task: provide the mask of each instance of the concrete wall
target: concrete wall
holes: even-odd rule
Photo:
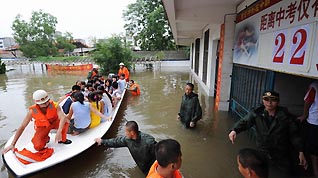
[[[189,57],[185,51],[183,50],[178,50],[174,51],[162,51],[164,53],[164,57],[163,60],[188,60],[189,58]],[[160,52],[162,52],[160,51],[134,51],[135,54],[139,56],[148,56],[150,57],[155,56]]]
[[[188,61],[161,61],[160,64],[161,62],[161,67],[187,67],[187,69],[190,65],[190,60],[186,60]]]
[[[200,47],[199,62],[199,66],[198,75],[194,72],[194,68],[195,50],[194,48],[193,51],[190,56],[191,56],[190,66],[191,68],[191,63],[193,64],[193,68],[191,70],[193,77],[195,78],[202,88],[202,90],[210,96],[213,96],[215,87],[214,84],[216,76],[215,75],[216,66],[217,50],[218,41],[220,37],[220,26],[218,25],[212,25],[210,24],[205,27],[202,31],[202,33],[200,37]],[[203,71],[203,63],[204,43],[204,34],[208,29],[209,31],[209,43],[207,69],[207,79],[206,84],[202,81]],[[190,52],[192,52],[192,48],[191,47]],[[193,43],[195,44],[195,41]]]
[[[196,38],[200,38],[200,48],[199,63],[199,67],[198,76],[194,71],[194,63],[191,71],[196,81],[202,86],[202,90],[210,96],[214,96],[215,83],[215,79],[217,76],[215,75],[216,67],[217,49],[218,41],[220,37],[220,25],[213,25],[209,24],[202,31],[201,36]],[[221,89],[220,99],[219,110],[228,110],[229,108],[230,91],[231,85],[231,80],[232,68],[233,60],[232,62],[233,54],[232,50],[234,41],[235,15],[228,15],[225,19],[225,41],[224,54],[222,66]],[[206,84],[202,82],[203,70],[203,64],[204,42],[204,33],[209,29],[210,31],[209,38],[208,61],[207,66],[208,64],[207,73],[207,80]],[[191,55],[191,59],[190,64],[194,62],[195,54],[195,48]],[[192,48],[190,51],[192,52]]]
[[[233,53],[232,48],[233,50],[234,39],[235,23],[236,15],[230,15],[225,17],[225,30],[224,45],[224,49],[222,67],[221,81],[220,96],[219,110],[228,111],[229,109],[229,105],[231,86],[231,77],[233,65]]]

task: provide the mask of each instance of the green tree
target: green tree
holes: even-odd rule
[[[132,51],[128,48],[125,47],[121,37],[117,36],[114,36],[110,38],[105,40],[99,40],[99,41],[96,45],[96,50],[93,55],[93,58],[96,63],[101,67],[101,72],[105,74],[113,73],[117,73],[117,72],[119,68],[119,64],[120,62],[124,62],[128,69],[130,68],[132,56]]]
[[[66,32],[64,36],[62,35],[58,35],[54,38],[56,38],[56,45],[57,49],[64,49],[64,52],[68,52],[69,53],[73,51],[76,47],[76,46],[72,44],[73,38],[72,34],[70,32]]]
[[[29,57],[48,56],[57,54],[57,49],[54,44],[54,35],[56,30],[57,18],[51,15],[52,14],[45,13],[41,10],[39,11],[33,11],[31,18],[29,22],[21,19],[21,15],[17,15],[13,23],[12,28],[13,32],[14,32],[13,36],[20,46],[20,50],[23,52],[24,56]]]
[[[145,0],[136,0],[136,3],[129,4],[127,10],[123,12],[124,19],[126,23],[124,27],[128,35],[132,36],[136,42],[135,46],[140,46],[141,50],[172,50],[176,48],[173,38],[171,30],[168,24],[168,22],[162,3],[161,5],[161,0],[151,0],[153,1]]]

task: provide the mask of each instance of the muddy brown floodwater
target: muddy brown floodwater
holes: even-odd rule
[[[139,125],[141,131],[153,135],[157,141],[164,139],[171,138],[178,140],[181,145],[183,162],[180,170],[185,178],[242,178],[238,171],[236,161],[236,154],[241,147],[254,147],[245,134],[241,134],[237,139],[236,144],[232,145],[228,139],[228,132],[234,121],[228,112],[214,112],[214,99],[206,95],[195,82],[195,92],[199,94],[199,98],[203,111],[203,117],[198,123],[196,129],[185,129],[176,119],[180,105],[181,97],[184,93],[184,85],[193,78],[187,68],[177,67],[164,67],[151,71],[141,69],[131,73],[131,79],[135,80],[141,88],[141,95],[137,97],[126,96],[114,123],[104,138],[110,138],[124,135],[124,126],[126,121],[135,120]],[[6,67],[15,69],[0,76],[0,146],[2,151],[4,145],[20,124],[24,117],[29,106],[33,104],[32,97],[33,90],[42,89],[47,90],[52,99],[56,100],[70,90],[75,81],[86,78],[86,73],[53,73],[42,70],[40,63],[34,65],[10,66]],[[119,178],[125,177],[130,178],[144,177],[132,158],[127,148],[107,148],[95,145],[83,153],[65,162],[34,175],[32,178],[55,178],[59,177],[80,178],[102,178],[106,177]],[[12,177],[1,159],[0,164],[1,169],[0,178]]]

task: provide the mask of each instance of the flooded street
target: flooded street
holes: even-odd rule
[[[124,135],[124,126],[127,120],[135,120],[139,125],[140,131],[153,135],[158,142],[163,139],[172,138],[180,142],[182,151],[182,165],[180,170],[185,178],[242,178],[237,169],[236,158],[236,154],[240,148],[247,147],[253,147],[253,145],[248,139],[246,134],[240,134],[237,139],[235,145],[232,145],[228,139],[229,129],[233,126],[234,121],[228,112],[214,112],[214,99],[206,95],[199,86],[195,85],[195,92],[199,94],[199,98],[203,112],[203,117],[197,124],[196,129],[185,129],[176,119],[184,89],[185,83],[189,81],[193,78],[187,68],[166,67],[153,71],[139,70],[131,73],[131,79],[135,80],[141,88],[141,95],[137,97],[126,96],[119,111],[115,121],[112,127],[104,137],[109,138]],[[64,94],[70,90],[77,80],[85,79],[87,73],[64,73],[60,74],[52,73],[42,70],[41,65],[30,66],[26,65],[23,66],[15,66],[15,70],[8,72],[4,75],[0,75],[0,149],[2,150],[5,143],[14,133],[26,114],[28,107],[33,104],[32,97],[33,90],[41,89],[47,90],[52,99],[56,101]],[[81,178],[101,178],[107,177],[120,178],[124,177],[131,178],[145,177],[136,165],[127,148],[114,148],[108,149],[94,145],[88,150],[72,159],[34,175],[32,178],[54,178],[58,177]],[[5,167],[1,158],[0,165],[1,168],[0,177],[3,178],[13,177]],[[8,66],[7,70],[14,67]]]

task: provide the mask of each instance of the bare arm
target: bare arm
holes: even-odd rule
[[[296,119],[299,119],[301,121],[305,120],[308,116],[309,110],[310,106],[311,108],[312,103],[306,102],[304,104],[303,115],[300,116]]]
[[[90,104],[89,103],[90,107],[90,111],[94,112],[96,114],[102,118],[106,119],[107,120],[111,119],[111,117],[108,117],[104,115],[96,109]]]
[[[230,135],[228,135],[230,140],[233,145],[236,138],[236,133],[233,129],[229,134]]]
[[[57,103],[60,104],[64,99],[68,97],[69,96],[64,95],[64,97],[63,95]]]
[[[58,117],[60,120],[59,127],[56,134],[55,139],[56,143],[57,142],[62,140],[62,131],[66,122],[67,122],[67,119],[64,113],[58,105],[57,107],[57,113]],[[71,109],[69,113],[70,115],[71,111]]]
[[[299,165],[303,166],[306,171],[308,167],[308,165],[306,159],[303,152],[299,152]]]
[[[31,110],[30,110],[25,117],[19,128],[17,130],[13,140],[10,146],[6,147],[2,152],[2,154],[4,154],[8,152],[10,150],[14,149],[16,143],[23,132],[26,126],[28,125],[32,118]]]
[[[69,112],[66,116],[66,118],[65,116],[66,120],[71,120],[71,118],[73,114],[73,111],[72,106],[71,104]]]
[[[101,107],[100,111],[103,115],[105,112],[104,105],[106,104],[102,101],[100,101],[99,103],[100,105],[100,109]]]

